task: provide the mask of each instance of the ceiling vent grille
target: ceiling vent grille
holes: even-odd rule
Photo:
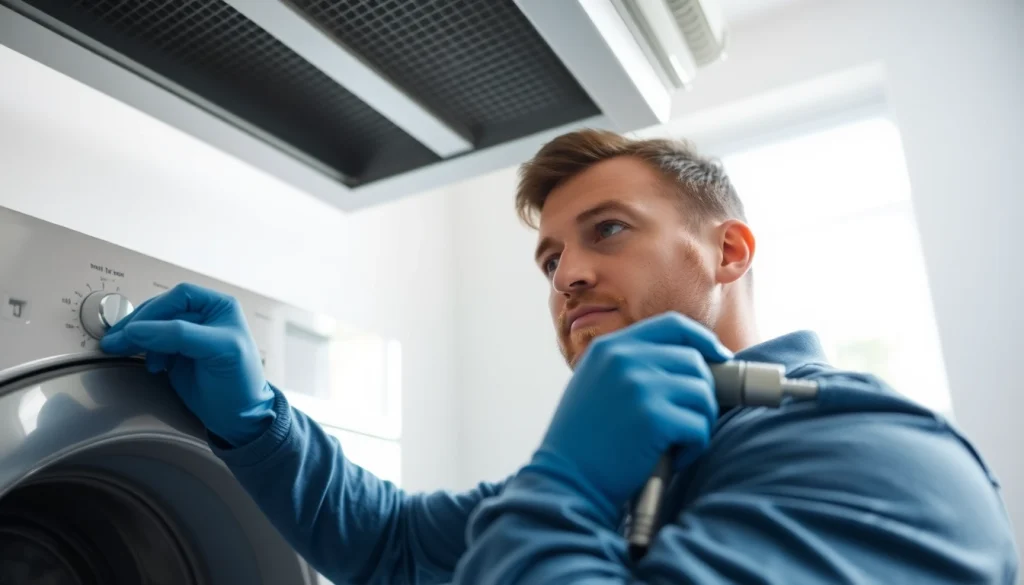
[[[50,25],[190,100],[196,102],[308,161],[350,186],[438,161],[438,157],[371,107],[221,0],[29,0],[5,3],[46,18]]]
[[[454,127],[468,131],[477,147],[486,146],[598,114],[598,109],[511,0],[384,0],[373,2],[362,0],[288,0],[298,11],[397,85]]]

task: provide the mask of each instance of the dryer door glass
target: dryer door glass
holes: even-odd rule
[[[52,473],[43,473],[15,488],[0,501],[0,583],[70,585],[84,583],[177,583],[195,585],[202,570],[197,568],[197,558],[186,547],[173,521],[165,517],[140,487],[115,475],[91,470],[66,468]]]

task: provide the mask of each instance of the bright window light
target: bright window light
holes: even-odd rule
[[[383,480],[392,482],[397,486],[401,486],[401,445],[399,441],[381,439],[325,425],[321,425],[325,431],[338,439],[344,454],[349,460]]]
[[[876,374],[909,398],[951,417],[951,403],[910,195],[910,187],[897,126],[881,116],[767,144],[722,157],[723,163],[746,207],[748,218],[757,239],[754,274],[757,317],[762,335],[767,339],[801,328],[818,332],[833,366]]]

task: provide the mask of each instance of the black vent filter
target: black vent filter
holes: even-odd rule
[[[511,0],[287,0],[312,21],[454,127],[471,132],[477,147],[495,144],[598,114],[598,109]]]
[[[222,0],[0,0],[66,35],[259,136],[329,172],[352,187],[439,162],[440,157]],[[600,113],[596,107],[511,0],[280,0],[362,59],[454,128],[472,137],[475,148],[491,146]]]
[[[345,176],[344,183],[355,185],[436,162],[438,156],[221,0],[30,0],[25,3],[188,90]]]

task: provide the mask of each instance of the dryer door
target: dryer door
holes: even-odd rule
[[[307,584],[314,582],[311,571],[279,535],[226,468],[206,447],[203,428],[186,410],[162,376],[148,374],[139,360],[82,356],[47,360],[0,372],[0,582],[5,585],[64,584],[146,585]]]

